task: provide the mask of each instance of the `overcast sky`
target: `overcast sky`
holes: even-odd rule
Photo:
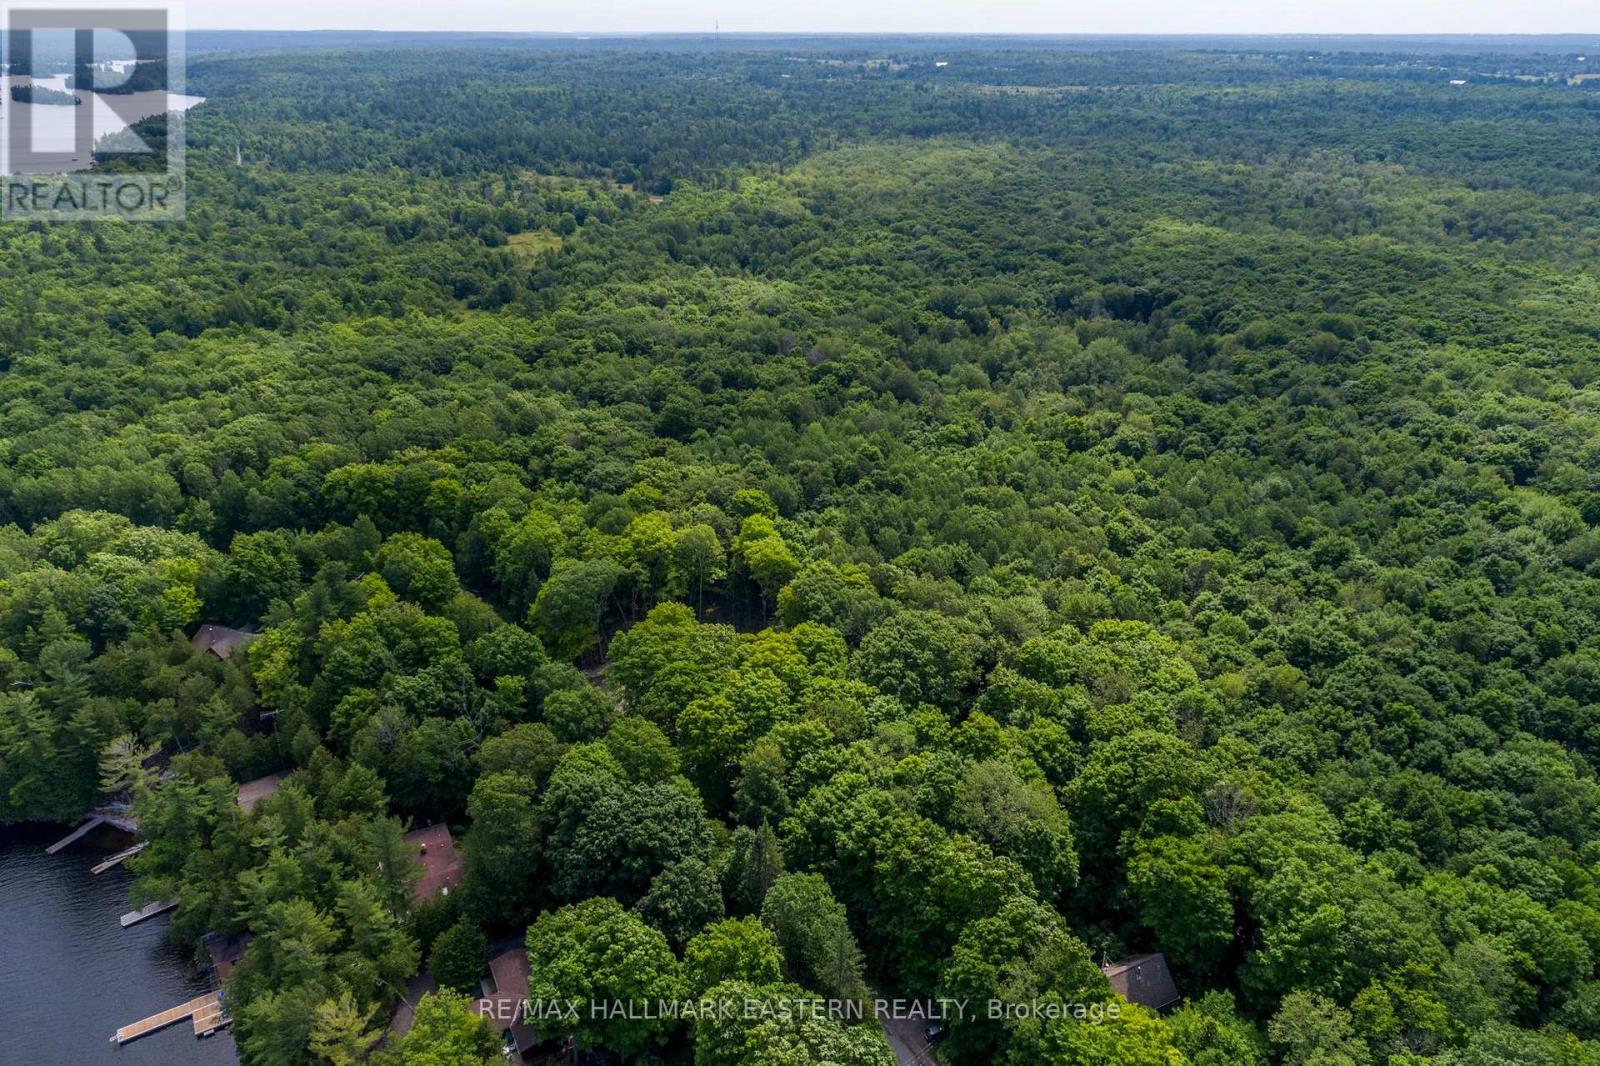
[[[221,28],[544,31],[549,32],[710,32],[718,20],[724,32],[840,31],[1103,33],[1587,33],[1600,31],[1600,3],[1595,0],[1091,0],[763,0],[755,3],[712,0],[584,0],[575,3],[544,0],[187,0],[190,28]]]

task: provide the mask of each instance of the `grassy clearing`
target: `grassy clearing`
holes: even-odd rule
[[[507,235],[507,244],[522,262],[530,262],[544,254],[559,249],[563,243],[563,237],[549,230],[536,230]]]

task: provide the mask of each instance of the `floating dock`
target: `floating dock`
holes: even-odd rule
[[[126,928],[150,918],[174,909],[178,906],[179,901],[176,899],[168,901],[159,901],[153,902],[138,910],[123,914],[120,919],[121,927]]]
[[[53,855],[80,839],[92,830],[105,823],[106,819],[98,815],[88,819],[69,835],[46,848],[46,854]]]
[[[222,1017],[218,992],[212,992],[188,1002],[168,1009],[117,1030],[111,1041],[121,1045],[192,1017],[196,1018],[196,1033],[201,1036],[199,1022],[200,1017]],[[205,1032],[215,1031],[215,1025]]]
[[[139,853],[147,847],[147,842],[142,842],[109,857],[100,863],[91,868],[91,875],[98,875],[116,866],[127,859]]]
[[[197,1038],[204,1038],[212,1035],[216,1032],[231,1025],[232,1019],[223,1010],[219,1002],[195,1011],[193,1017],[193,1025],[194,1033]]]

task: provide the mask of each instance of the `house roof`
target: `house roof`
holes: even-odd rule
[[[247,932],[225,937],[210,933],[203,941],[219,981],[226,981],[232,970],[244,956],[252,938]]]
[[[1158,952],[1133,957],[1103,966],[1102,971],[1114,991],[1130,1002],[1158,1010],[1170,1005],[1180,998],[1163,955]]]
[[[414,976],[407,983],[390,1024],[390,1033],[396,1037],[403,1037],[408,1033],[414,1021],[415,1007],[424,996],[437,991],[437,984],[429,973],[425,972]]]
[[[494,957],[489,964],[490,975],[483,983],[483,995],[477,1002],[478,1011],[501,1030],[509,1030],[519,1052],[526,1052],[538,1042],[537,1034],[524,1020],[524,1010],[527,1002],[530,967],[525,949],[513,948]]]
[[[286,771],[273,774],[244,783],[239,786],[236,797],[239,806],[247,812],[251,812],[260,801],[274,794],[282,782],[289,775]]]
[[[442,822],[410,831],[403,838],[414,850],[414,856],[423,868],[423,873],[412,893],[413,902],[424,902],[456,888],[460,881],[462,861],[447,827]]]
[[[203,624],[190,640],[191,645],[203,651],[208,651],[223,659],[228,659],[240,648],[256,638],[260,634],[211,624]]]

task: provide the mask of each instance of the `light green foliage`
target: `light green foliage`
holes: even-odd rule
[[[1350,1014],[1324,998],[1300,992],[1294,992],[1285,997],[1281,1007],[1268,1026],[1268,1036],[1287,1066],[1364,1066],[1372,1061],[1368,1047],[1355,1035]]]
[[[146,763],[159,752],[159,745],[141,745],[133,735],[129,734],[112,739],[102,751],[99,760],[100,790],[111,797],[124,792],[131,793],[144,790],[154,777],[154,772],[147,768]]]
[[[1232,940],[1234,908],[1225,865],[1217,840],[1166,835],[1140,841],[1128,861],[1127,880],[1130,893],[1137,902],[1141,921],[1152,930],[1170,959],[1201,970],[1209,968]]]
[[[740,763],[738,783],[735,792],[735,806],[739,820],[748,825],[759,825],[765,822],[778,823],[788,813],[790,804],[784,780],[787,768],[781,749],[774,740],[764,739],[753,744]]]
[[[781,980],[781,955],[773,932],[754,917],[724,919],[708,925],[688,942],[683,951],[684,976],[688,993],[692,996],[703,996],[714,986],[726,981],[741,981],[756,985],[774,984]]]
[[[1014,860],[1026,870],[1043,899],[1050,899],[1076,884],[1077,862],[1070,825],[1051,788],[1044,781],[1026,781],[1013,767],[995,759],[969,763],[956,792],[951,816],[956,825],[973,838],[987,843],[994,852]]]
[[[1035,888],[1026,871],[1012,859],[997,856],[985,846],[960,835],[949,834],[927,821],[905,819],[892,823],[876,866],[874,891],[881,915],[877,928],[884,938],[884,962],[914,986],[926,987],[936,981],[938,968],[969,923],[994,913],[1010,897],[1031,894]]]
[[[309,1049],[319,1060],[335,1066],[355,1066],[366,1061],[372,1049],[382,1037],[382,1033],[373,1027],[375,1010],[364,1014],[358,1009],[349,993],[345,992],[338,999],[326,999],[316,1008],[309,1040]]]
[[[609,898],[597,897],[542,915],[527,931],[527,949],[531,972],[529,994],[532,1001],[578,1000],[582,1006],[571,1030],[581,1048],[607,1047],[626,1055],[634,1055],[667,1038],[676,1025],[671,1019],[629,1017],[627,1012],[591,1011],[590,1004],[649,1003],[677,998],[682,992],[679,965],[663,936]]]
[[[879,1027],[870,1021],[848,1026],[827,1014],[824,1004],[794,985],[732,981],[712,987],[708,994],[714,998],[728,999],[741,1005],[740,1010],[723,1016],[714,1013],[694,1022],[695,1066],[801,1066],[811,1063],[828,1063],[840,1066],[891,1066],[896,1060]]]
[[[740,663],[747,649],[731,627],[698,624],[691,610],[675,603],[655,607],[647,617],[614,639],[609,649],[608,680],[623,693],[630,711],[653,721],[675,734],[679,713],[694,699],[712,694],[724,682],[726,671]]]
[[[799,561],[768,518],[757,515],[745,519],[734,545],[734,551],[744,568],[760,587],[764,599],[774,598],[799,569]]]
[[[1258,1029],[1248,1020],[1240,1017],[1231,996],[1224,992],[1210,992],[1197,1000],[1185,1002],[1168,1016],[1168,1025],[1174,1042],[1193,1066],[1259,1066],[1269,1061],[1266,1041]]]
[[[988,1017],[989,1003],[1034,1003],[1057,997],[1072,1003],[1108,1003],[1114,998],[1083,944],[1070,934],[1061,918],[1049,908],[1020,895],[1004,902],[993,915],[968,923],[939,974],[938,989],[940,997],[968,1002],[972,1009],[951,1020],[950,1053],[960,1061],[1003,1061],[1011,1038],[1012,1020]]]
[[[635,783],[660,783],[673,779],[679,772],[679,755],[660,728],[647,719],[633,716],[617,719],[605,736],[604,743],[618,763],[628,780]]]
[[[525,776],[536,786],[542,785],[549,777],[565,748],[546,724],[539,723],[523,723],[484,741],[477,754],[479,777],[504,771],[514,771]]]
[[[499,1036],[488,1020],[480,1015],[466,997],[445,991],[424,995],[417,1004],[411,1028],[391,1049],[380,1054],[379,1061],[385,1066],[493,1066],[503,1061]]]
[[[864,567],[854,566],[839,567],[825,559],[804,566],[778,594],[778,616],[787,625],[795,628],[808,620],[834,627],[853,640],[859,640],[882,611],[882,602]]]
[[[666,585],[673,595],[684,598],[692,598],[698,612],[703,610],[707,585],[714,585],[726,576],[725,555],[723,546],[714,529],[703,523],[698,523],[676,531],[672,544]]]
[[[607,696],[587,684],[550,693],[543,701],[543,714],[545,723],[562,743],[575,743],[597,740],[607,732],[616,716],[616,709]]]
[[[1014,1066],[1033,1064],[1037,1066],[1188,1066],[1188,1060],[1158,1016],[1142,1008],[1123,1004],[1116,1016],[1097,1023],[1087,1023],[1070,1016],[1054,1020],[1032,1020],[1019,1026],[1005,1062]]]

